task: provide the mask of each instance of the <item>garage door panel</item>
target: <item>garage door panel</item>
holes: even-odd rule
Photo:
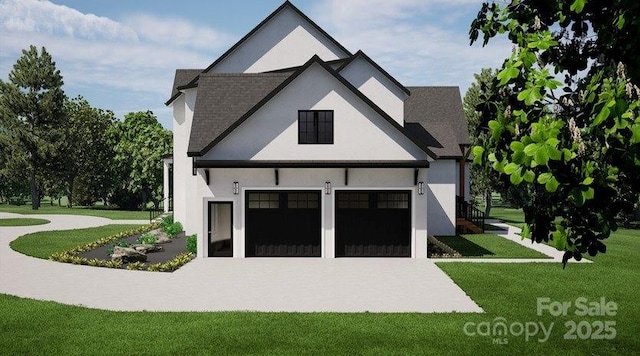
[[[246,198],[247,202],[245,231],[246,248],[245,253],[246,257],[321,257],[321,220],[319,199],[320,193],[312,191],[308,192],[272,191],[267,192],[249,191]]]
[[[385,191],[381,192],[361,191],[350,191],[348,192],[336,192],[336,257],[410,257],[411,233],[411,222],[410,191]]]

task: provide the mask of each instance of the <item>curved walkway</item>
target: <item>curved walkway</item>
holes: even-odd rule
[[[216,259],[196,259],[174,273],[164,273],[108,269],[60,263],[26,256],[10,249],[9,242],[27,233],[49,230],[64,230],[113,224],[146,223],[146,221],[114,220],[96,217],[61,215],[28,215],[51,220],[50,224],[36,226],[0,228],[0,293],[101,309],[125,311],[235,311],[332,312],[484,312],[481,308],[441,270],[431,260],[405,259],[298,259],[294,258]],[[23,215],[0,213],[0,217],[19,217]]]

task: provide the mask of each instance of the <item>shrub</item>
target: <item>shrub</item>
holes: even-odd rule
[[[173,238],[177,236],[183,229],[183,225],[179,222],[175,222],[171,224],[164,227],[163,226],[163,231],[171,238]]]
[[[154,235],[150,233],[145,233],[136,239],[136,243],[139,244],[155,244],[157,241],[157,237]]]
[[[195,234],[187,237],[186,242],[187,251],[192,253],[195,254],[197,253],[197,235]]]
[[[168,215],[164,217],[163,216],[161,223],[161,225],[163,229],[163,231],[165,227],[170,225],[174,223],[174,220],[173,215]]]
[[[143,270],[145,269],[145,265],[144,262],[139,262],[141,261],[137,262],[131,263],[127,265],[126,269],[131,270]]]

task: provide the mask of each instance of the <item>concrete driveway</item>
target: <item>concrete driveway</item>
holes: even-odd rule
[[[0,293],[23,297],[102,309],[124,311],[236,311],[291,312],[484,312],[481,308],[441,270],[431,260],[403,259],[306,259],[300,258],[196,259],[174,273],[166,273],[120,270],[59,263],[25,256],[10,249],[9,242],[18,237],[35,231],[60,230],[115,224],[146,223],[142,221],[121,220],[117,221],[95,217],[60,215],[29,215],[29,217],[49,219],[51,224],[25,227],[0,227]],[[15,214],[0,213],[0,218],[22,216]]]

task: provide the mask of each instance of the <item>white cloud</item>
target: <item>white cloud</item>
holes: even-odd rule
[[[470,22],[481,6],[481,0],[323,0],[313,8],[319,24],[326,27],[334,37],[352,51],[362,49],[399,80],[407,85],[448,85],[459,86],[464,93],[473,80],[473,74],[479,72],[482,67],[498,67],[510,52],[511,46],[506,40],[497,39],[484,48],[477,44],[470,48],[467,34]]]
[[[208,50],[206,49],[217,48],[227,43],[231,37],[227,34],[210,28],[198,27],[184,19],[166,18],[159,18],[143,14],[139,14],[134,16],[126,18],[124,22],[133,29],[142,38],[157,43],[166,44],[169,39],[176,46]]]
[[[21,32],[31,32],[66,35],[66,36],[93,40],[97,39],[120,40],[131,42],[137,42],[138,38],[134,31],[110,19],[92,14],[84,14],[74,9],[61,5],[57,5],[48,1],[28,0],[8,0],[0,4],[0,26],[3,30]]]
[[[171,127],[171,111],[161,106],[169,97],[176,68],[204,68],[216,57],[216,53],[228,45],[230,35],[212,28],[196,26],[185,20],[158,18],[148,15],[138,15],[121,21],[82,13],[74,9],[47,1],[27,0],[0,0],[0,78],[5,79],[12,66],[21,54],[21,50],[33,45],[46,47],[53,57],[64,78],[67,94],[74,96],[81,93],[93,104],[120,113],[155,108],[155,112],[166,127]]]

